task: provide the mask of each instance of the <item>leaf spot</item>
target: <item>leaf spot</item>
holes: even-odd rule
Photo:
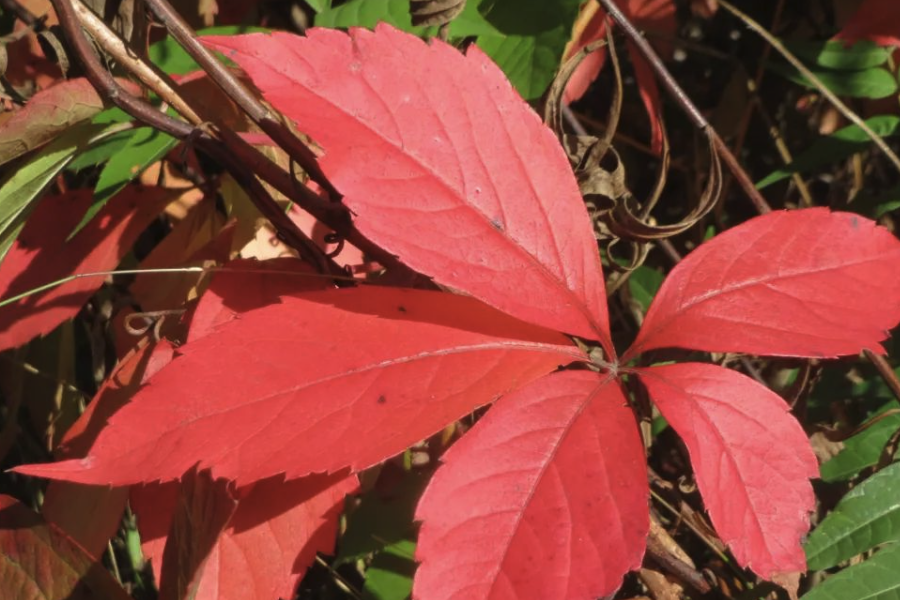
[[[398,311],[402,313],[406,313],[407,311],[407,310],[404,306],[400,305],[399,307],[398,305]]]
[[[382,405],[386,403],[387,401],[385,396],[383,395],[379,395],[377,399],[377,403]]]

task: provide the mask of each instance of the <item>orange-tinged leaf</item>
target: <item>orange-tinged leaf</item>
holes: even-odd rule
[[[672,270],[653,301],[638,336],[625,358],[653,348],[678,347],[717,352],[739,352],[764,355],[830,357],[857,353],[864,349],[883,352],[879,342],[887,337],[887,333],[900,319],[900,241],[885,229],[858,215],[819,208],[775,212],[756,218],[723,233],[701,245]]]
[[[29,99],[28,103],[0,127],[0,165],[33,150],[50,141],[67,128],[92,116],[103,110],[103,101],[88,80],[82,77],[61,82],[45,90],[39,92]]]
[[[471,298],[436,292],[368,287],[317,292],[282,298],[282,302],[249,312],[179,350],[183,355],[159,372],[131,403],[112,416],[86,459],[16,468],[22,473],[77,482],[118,485],[177,478],[193,466],[212,469],[213,476],[235,480],[239,486],[281,473],[291,479],[312,473],[365,468],[386,459],[475,409],[561,365],[584,358],[584,354],[561,335],[511,318]]]
[[[10,496],[0,495],[0,588],[3,592],[3,600],[92,600],[101,598],[105,600],[131,600],[129,596],[111,576],[102,564],[96,562],[84,550],[53,526],[45,523],[39,515]]]
[[[413,597],[431,600],[545,600],[589,600],[615,592],[625,573],[640,566],[649,529],[647,480],[643,448],[634,417],[618,384],[591,371],[565,371],[548,376],[499,400],[483,419],[449,450],[420,502],[416,518],[423,521],[417,549],[418,568]]]
[[[815,497],[808,479],[818,477],[818,463],[802,427],[789,412],[789,407],[778,395],[745,375],[714,365],[695,363],[685,363],[639,369],[639,376],[657,407],[687,446],[700,492],[718,535],[726,542],[741,565],[748,567],[767,580],[781,574],[806,571],[805,555],[800,542],[809,527],[809,514],[815,507]]]
[[[73,274],[113,270],[131,248],[138,236],[158,214],[169,197],[169,191],[154,187],[130,186],[109,201],[99,213],[69,242],[65,241],[86,212],[92,200],[90,191],[81,190],[42,199],[0,266],[0,299],[6,299]],[[33,294],[0,309],[0,350],[16,347],[37,336],[46,334],[67,319],[74,317],[82,306],[103,283],[104,277],[87,277],[73,280],[48,290]]]
[[[334,30],[310,29],[305,38],[283,33],[204,38],[206,45],[225,53],[246,71],[268,100],[320,144],[326,154],[319,163],[357,216],[356,225],[363,233],[415,269],[448,286],[466,292],[522,320],[604,342],[610,351],[604,284],[593,230],[573,175],[557,139],[513,89],[498,67],[475,46],[465,56],[439,40],[428,45],[414,36],[381,24],[374,32],[355,28],[348,35]]]

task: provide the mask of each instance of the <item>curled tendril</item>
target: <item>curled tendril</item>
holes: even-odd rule
[[[127,315],[124,321],[124,325],[125,329],[128,334],[136,337],[140,337],[152,331],[154,341],[158,341],[162,338],[161,329],[166,317],[171,316],[180,316],[185,313],[185,309],[172,309],[168,310],[138,312]],[[144,322],[139,326],[135,326],[133,322],[133,321],[140,319]]]

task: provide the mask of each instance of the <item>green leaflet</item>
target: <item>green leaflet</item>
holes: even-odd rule
[[[822,465],[820,471],[822,479],[827,482],[846,480],[858,474],[862,469],[875,465],[879,459],[885,445],[892,435],[900,426],[900,414],[895,414],[885,418],[845,441],[844,449],[837,455]],[[896,401],[891,401],[882,407],[877,413],[893,408],[900,408]]]
[[[407,538],[413,531],[413,516],[417,502],[428,481],[428,477],[405,472],[403,479],[387,495],[376,488],[364,494],[357,509],[349,516],[347,529],[341,538],[340,551],[336,559],[337,564],[362,558],[374,552],[380,551]]]
[[[900,463],[894,463],[874,475],[846,494],[834,509],[812,533],[805,547],[809,570],[819,570],[830,568],[879,544],[900,540]]]
[[[649,267],[642,265],[633,271],[628,280],[629,291],[632,299],[640,305],[643,312],[646,313],[653,299],[661,286],[664,279],[664,275],[658,271]]]
[[[148,50],[148,56],[153,63],[168,74],[185,74],[200,68],[197,64],[173,38],[168,37],[151,45]],[[212,35],[232,35],[257,32],[266,32],[270,29],[260,27],[239,25],[237,26],[221,26],[202,29],[197,31],[197,36]]]
[[[93,203],[69,238],[76,234],[100,211],[107,201],[120,191],[129,183],[140,176],[147,167],[163,158],[178,142],[175,138],[149,127],[127,130],[124,143],[110,156],[101,173],[95,188]]]
[[[757,183],[757,188],[762,189],[789,177],[794,173],[808,172],[827,164],[841,160],[870,147],[871,141],[867,135],[856,125],[850,125],[839,130],[831,135],[820,138],[809,148],[800,154],[788,165],[769,174]],[[866,120],[867,125],[880,136],[885,137],[897,135],[900,124],[900,118],[893,115],[880,115]]]
[[[834,93],[840,96],[877,99],[888,97],[896,92],[898,88],[897,80],[891,72],[881,67],[855,71],[841,71],[810,68],[816,77],[829,89]],[[769,66],[772,70],[790,80],[811,89],[816,88],[807,79],[792,67],[776,63]]]
[[[826,69],[852,71],[864,70],[885,64],[891,52],[890,48],[880,46],[870,41],[859,41],[848,47],[841,41],[812,41],[808,42],[784,41],[785,46],[805,63],[818,66]]]
[[[412,588],[412,580],[415,570],[416,564],[414,560],[415,542],[404,539],[388,546],[375,557],[366,572],[366,579],[362,594],[363,600],[406,600],[410,596]]]
[[[463,12],[450,25],[450,38],[476,37],[476,44],[496,62],[513,85],[526,100],[535,100],[544,93],[556,74],[579,7],[579,0],[552,0],[523,3],[517,0],[469,0]],[[418,35],[434,34],[436,28],[411,27],[408,0],[352,0],[339,6],[324,10],[316,16],[316,25],[328,27],[375,26],[380,20]]]
[[[335,28],[345,28],[357,26],[369,28],[373,28],[378,22],[386,22],[402,30],[422,35],[426,28],[412,26],[408,0],[352,0],[336,7],[328,8],[319,12],[315,19],[316,26]]]
[[[900,596],[900,544],[893,544],[883,549],[868,560],[848,568],[826,580],[803,596],[801,600],[897,600]]]
[[[34,204],[52,181],[73,158],[77,152],[89,145],[92,138],[101,133],[105,125],[83,123],[69,129],[41,150],[27,163],[9,173],[0,183],[0,261],[4,258],[21,229]]]

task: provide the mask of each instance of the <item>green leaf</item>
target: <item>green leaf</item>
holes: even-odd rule
[[[415,543],[409,540],[402,540],[387,547],[376,556],[367,570],[362,596],[364,600],[404,600],[410,597],[412,589],[412,578],[414,574],[416,565],[414,559]]]
[[[643,312],[646,313],[652,301],[663,282],[664,278],[663,274],[646,266],[642,265],[633,271],[628,280],[629,289],[632,299],[639,303]]]
[[[864,190],[854,197],[853,201],[849,204],[848,209],[873,219],[878,219],[888,213],[900,208],[900,186],[896,186],[887,190],[879,192],[875,192],[868,190]]]
[[[199,66],[173,38],[169,37],[150,45],[148,52],[149,59],[167,74],[185,74],[197,70]],[[219,26],[202,29],[196,32],[198,36],[209,35],[232,35],[257,32],[267,32],[271,30],[262,27],[239,25]]]
[[[891,49],[880,46],[870,41],[861,41],[849,46],[840,41],[784,41],[785,46],[795,55],[808,64],[834,70],[854,71],[865,70],[885,64],[891,53]]]
[[[77,155],[69,164],[67,169],[74,172],[77,172],[85,168],[96,166],[106,162],[113,156],[123,151],[127,146],[133,134],[134,130],[127,130],[107,137],[90,146]]]
[[[808,172],[820,167],[846,158],[856,153],[866,150],[872,143],[868,136],[856,125],[850,125],[839,130],[829,136],[823,137],[814,142],[812,146],[800,154],[788,165],[769,174],[757,183],[757,188],[762,189],[789,177],[794,173]],[[897,135],[900,124],[900,117],[892,115],[881,115],[865,120],[866,124],[877,134],[882,137],[888,137]]]
[[[877,464],[885,445],[893,434],[900,426],[900,414],[893,414],[882,419],[844,442],[844,448],[841,452],[821,466],[820,470],[821,478],[827,482],[832,482],[850,479],[864,469]],[[882,407],[875,416],[889,409],[900,408],[900,404],[895,401],[891,401]]]
[[[405,31],[412,32],[421,35],[425,32],[426,28],[412,26],[409,8],[409,0],[351,0],[343,4],[323,10],[314,18],[316,26],[335,28],[345,28],[357,26],[373,29],[378,22],[385,22]]]
[[[519,0],[469,0],[463,12],[451,23],[450,34],[452,38],[475,36],[477,45],[496,62],[519,92],[526,100],[535,100],[545,92],[556,73],[565,47],[571,36],[571,29],[578,12],[580,0],[550,0],[524,3]],[[435,34],[437,28],[412,27],[408,0],[352,0],[323,11],[316,16],[316,26],[347,28],[352,26],[373,27],[379,22],[386,22],[404,30],[421,36]]]
[[[87,123],[83,123],[71,128],[45,147],[28,162],[13,170],[0,181],[0,260],[1,262],[19,233],[34,204],[53,180],[81,149],[87,147],[92,137],[102,132],[105,126]]]
[[[897,80],[891,72],[883,68],[877,67],[859,71],[836,71],[820,69],[810,69],[828,89],[837,95],[858,98],[865,98],[876,99],[885,98],[897,92],[898,86]],[[776,63],[769,65],[772,70],[790,80],[811,89],[816,89],[807,79],[792,67]]]
[[[341,563],[359,559],[407,538],[414,528],[413,519],[416,504],[430,477],[411,473],[405,473],[404,478],[387,493],[377,485],[362,496],[359,506],[349,517],[346,532],[341,536],[340,551],[335,562]]]
[[[331,3],[330,0],[306,0],[307,4],[317,13],[319,13],[329,8]]]
[[[121,150],[111,156],[102,171],[95,188],[93,203],[74,231],[70,234],[70,238],[76,234],[100,211],[107,201],[120,191],[130,182],[140,176],[147,167],[163,158],[178,142],[175,138],[149,127],[142,127],[127,131],[127,140]]]
[[[480,13],[500,34],[483,34],[478,37],[477,44],[499,65],[513,85],[526,100],[535,100],[541,97],[555,77],[564,49],[571,36],[571,29],[578,12],[580,2],[576,0],[558,0],[539,2],[522,2],[518,0],[481,0],[478,4]]]
[[[829,578],[803,596],[801,600],[897,600],[900,596],[900,545],[894,544],[885,548],[866,561],[853,566]]]
[[[811,534],[805,548],[809,570],[827,569],[883,543],[900,540],[900,463],[895,463],[878,472],[845,495],[834,509]]]

